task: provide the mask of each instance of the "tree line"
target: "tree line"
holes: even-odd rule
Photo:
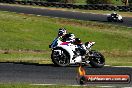
[[[76,0],[0,0],[1,1],[9,1],[7,2],[12,1],[40,1],[53,2],[67,3],[76,3],[78,1]],[[89,4],[112,4],[112,0],[86,0],[86,3]],[[122,1],[122,4],[123,2],[126,6],[127,5],[132,3],[132,0],[121,0],[120,1]],[[120,0],[116,0],[117,1],[119,1]]]

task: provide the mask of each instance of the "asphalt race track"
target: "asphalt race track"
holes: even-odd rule
[[[107,16],[105,15],[96,14],[84,13],[78,12],[64,11],[56,10],[42,9],[38,8],[24,7],[15,6],[3,5],[0,4],[0,10],[7,11],[15,12],[19,13],[32,14],[47,16],[54,17],[59,17],[64,18],[75,19],[89,21],[87,20],[92,21],[105,22],[105,23],[107,22],[108,24],[107,20]],[[128,17],[125,17],[123,18],[124,22],[122,23],[113,23],[116,24],[125,26],[132,27],[132,18]],[[110,21],[109,23],[111,23]]]
[[[56,67],[53,65],[42,65],[32,64],[14,63],[0,63],[0,83],[21,83],[40,84],[54,84],[73,85],[77,85],[76,78],[78,66],[62,67]],[[102,22],[106,22],[108,23],[106,19],[106,16],[104,15],[86,13],[74,12],[66,11],[52,10],[35,8],[21,7],[16,6],[12,6],[0,5],[0,10],[4,11],[8,11],[20,13],[31,14],[41,15],[45,16],[58,17],[74,19],[83,20],[97,21]],[[131,76],[131,80],[132,78],[132,68],[124,67],[112,67],[96,68],[86,67],[86,73],[89,74],[128,74]],[[132,18],[124,17],[124,22],[122,23],[116,23],[116,24],[125,26],[132,27]],[[127,84],[94,84],[97,85],[111,85],[123,87],[124,86],[129,87],[127,86],[132,86],[132,82],[131,82]],[[90,85],[95,85],[93,84],[87,84]]]
[[[78,71],[78,66],[62,67],[55,67],[54,65],[50,64],[40,65],[36,64],[12,63],[0,63],[0,83],[21,83],[38,84],[54,84],[71,85],[78,85],[77,80],[76,82],[76,78]],[[93,74],[91,75],[98,74],[119,74],[127,74],[131,75],[131,80],[132,78],[132,68],[120,67],[112,67],[96,68],[92,68],[89,66],[87,67],[85,67],[87,75],[88,74]],[[132,86],[132,82],[131,82],[127,84],[95,84],[98,85],[107,85],[122,86],[122,87],[124,86],[129,87],[127,86]],[[90,85],[95,85],[93,84],[87,84]]]

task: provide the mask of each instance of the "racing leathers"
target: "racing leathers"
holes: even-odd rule
[[[81,42],[80,38],[75,38],[74,44],[77,45],[78,49],[77,47],[76,51],[79,51],[81,56],[84,56],[86,53],[86,49],[85,45]]]
[[[77,45],[77,47],[74,53],[77,55],[78,55],[77,53],[78,51],[79,55],[83,56],[86,54],[86,49],[85,45],[81,42],[80,38],[75,38],[74,34],[70,33],[68,34],[64,34],[66,35],[62,37],[61,41],[64,42],[69,42],[75,45]]]

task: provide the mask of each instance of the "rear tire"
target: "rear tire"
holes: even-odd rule
[[[90,57],[89,62],[90,60],[90,65],[95,68],[100,68],[104,66],[105,64],[105,59],[103,55],[99,52],[95,51],[91,51],[94,56]]]
[[[59,66],[64,67],[69,65],[70,63],[70,58],[69,53],[65,50],[59,47],[56,48],[52,50],[51,58],[53,63],[57,66]],[[61,55],[57,54],[59,53],[54,50],[60,50],[61,51]]]
[[[118,21],[121,23],[123,23],[123,19],[122,19]]]

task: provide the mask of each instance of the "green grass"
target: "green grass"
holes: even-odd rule
[[[132,59],[131,61],[132,57],[132,56],[130,57],[107,57],[106,62],[106,64],[108,64],[112,66],[132,66]]]
[[[64,27],[70,32],[74,33],[77,37],[81,38],[83,42],[90,41],[96,41],[96,45],[92,48],[100,51],[105,55],[106,59],[106,63],[112,65],[130,65],[132,64],[127,64],[132,62],[132,58],[131,60],[132,54],[132,28],[128,28],[126,27],[108,24],[95,22],[85,21],[74,20],[58,18],[45,17],[21,14],[12,13],[6,12],[0,12],[0,50],[2,50],[0,53],[0,61],[3,62],[10,61],[14,62],[19,61],[42,63],[51,63],[50,60],[50,50],[48,46],[57,35],[57,32],[60,27]],[[29,51],[34,51],[36,50],[41,50],[44,52],[31,52]],[[4,52],[9,51],[7,50],[12,51],[5,54]],[[121,63],[116,63],[119,62]]]
[[[27,63],[40,64],[52,64],[51,61],[52,60],[48,58],[50,58],[50,52],[46,53],[30,53],[26,52],[28,53],[14,53],[4,54],[0,54],[0,62],[23,62]]]
[[[0,40],[2,43],[0,45],[0,49],[34,49],[32,50],[36,49],[40,50],[41,49],[45,49],[47,47],[48,49],[48,44],[51,42],[48,40],[51,39],[51,33],[52,33],[56,30],[52,30],[54,27],[54,25],[50,25],[52,24],[48,23],[48,21],[44,21],[40,20],[42,17],[38,18],[40,17],[30,17],[30,16],[11,14],[13,15],[7,14],[6,16],[2,16],[5,14],[1,14],[0,23],[0,32],[1,30]],[[58,28],[56,24],[56,29]],[[46,39],[48,38],[49,36],[49,39]],[[43,20],[45,20],[44,18]],[[47,31],[48,30],[50,31]]]
[[[83,4],[87,3],[86,2],[86,0],[76,0],[76,3]]]
[[[124,4],[120,1],[122,0],[119,0],[115,1],[117,0],[112,0],[112,3],[116,5],[122,5]]]
[[[87,88],[87,86],[73,86],[59,85],[55,85],[47,86],[49,85],[45,86],[47,85],[43,86],[35,85],[21,84],[0,84],[0,87],[3,88]],[[92,86],[94,87],[90,86],[89,88],[98,88],[96,87]]]

